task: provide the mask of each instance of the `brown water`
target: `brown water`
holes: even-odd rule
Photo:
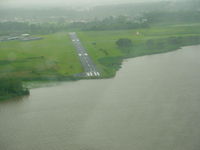
[[[22,99],[5,101],[0,103],[0,150],[200,150],[200,46],[191,46],[169,53],[135,58],[127,60],[115,78],[104,80],[89,80],[74,82],[67,82],[53,87],[39,88],[31,90],[31,95]]]

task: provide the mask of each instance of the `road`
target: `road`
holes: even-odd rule
[[[97,70],[96,65],[95,65],[90,57],[81,43],[79,38],[78,38],[76,33],[74,32],[70,32],[69,35],[73,43],[73,44],[75,47],[81,63],[83,67],[85,72],[85,76],[90,77],[99,77],[100,75],[99,71]]]

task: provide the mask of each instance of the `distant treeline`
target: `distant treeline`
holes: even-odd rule
[[[161,24],[186,23],[191,23],[200,22],[200,11],[194,10],[195,11],[188,10],[190,11],[154,11],[146,13],[141,14],[136,17],[128,16],[114,16],[116,17],[111,16],[104,19],[96,19],[92,21],[88,22],[76,22],[69,24],[68,28],[71,29],[90,30],[112,30],[131,29],[145,28],[149,27],[154,24],[158,24],[163,23]]]
[[[63,23],[44,23],[32,24],[25,22],[0,22],[0,35],[4,35],[8,34],[19,33],[40,34],[46,34],[69,30],[111,30],[128,29],[132,29],[148,27],[148,23],[146,22],[144,18],[135,19],[131,19],[128,17],[124,16],[112,17],[113,16],[101,20],[95,19],[95,20],[88,22],[74,22],[69,24]]]
[[[174,12],[160,11],[152,11],[154,12],[145,13],[144,15],[146,19],[147,19],[149,23],[177,23],[198,22],[200,21],[200,11],[178,11],[176,12],[172,11]]]
[[[0,35],[13,34],[23,33],[36,34],[47,34],[56,32],[65,30],[67,29],[67,25],[66,24],[52,23],[37,23],[33,24],[26,22],[12,22],[8,21],[10,22],[0,22]]]
[[[174,23],[188,23],[199,22],[200,20],[200,11],[179,11],[175,12],[165,11],[154,11],[146,13],[141,14],[136,17],[130,16],[112,16],[102,19],[95,19],[91,21],[80,21],[69,23],[62,22],[58,23],[39,23],[17,22],[0,22],[0,35],[3,35],[17,33],[41,34],[46,34],[69,30],[114,30],[131,29],[146,28],[152,25],[152,24],[163,23],[169,23],[167,24]]]
[[[69,27],[70,28],[75,28],[83,30],[114,30],[127,29],[131,29],[144,28],[149,26],[147,20],[141,17],[141,18],[134,19],[126,16],[121,16],[115,17],[111,16],[101,20],[95,19],[95,20],[88,22],[75,22],[70,24]]]
[[[29,90],[23,87],[22,82],[20,80],[11,78],[0,78],[0,100],[13,97],[18,96],[27,95],[29,94]]]

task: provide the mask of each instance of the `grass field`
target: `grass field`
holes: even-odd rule
[[[136,57],[139,56],[166,52],[178,49],[183,46],[191,45],[200,44],[200,24],[181,24],[164,26],[160,26],[152,27],[147,29],[131,30],[109,31],[96,31],[78,32],[78,34],[85,47],[87,48],[88,52],[92,57],[97,65],[97,66],[101,71],[103,73],[103,77],[110,77],[114,76],[116,72],[120,67],[121,63],[124,58]],[[127,52],[121,50],[116,46],[116,41],[121,38],[127,38],[133,40],[133,47]],[[139,31],[139,35],[135,34]]]
[[[44,78],[58,76],[69,76],[83,71],[82,67],[76,54],[76,52],[71,42],[67,33],[55,33],[57,34],[45,35],[39,35],[39,37],[43,37],[45,39],[33,41],[14,41],[0,42],[0,76],[13,76],[22,78],[35,79]]]
[[[102,74],[102,77],[113,77],[118,69],[120,68],[122,60],[125,58],[135,57],[139,56],[165,52],[175,50],[183,46],[200,44],[200,26],[199,22],[194,24],[187,24],[165,25],[156,26],[144,29],[130,30],[102,31],[86,31],[78,32],[78,36]],[[41,79],[46,79],[54,77],[66,77],[83,72],[83,69],[67,32],[64,32],[47,35],[37,35],[45,39],[34,41],[28,41],[24,42],[20,41],[14,41],[0,42],[0,76],[7,76],[18,77],[24,79],[32,79],[36,80]],[[127,38],[133,40],[133,47],[127,51],[122,50],[117,47],[116,41],[121,38]],[[135,34],[139,31],[139,35]]]

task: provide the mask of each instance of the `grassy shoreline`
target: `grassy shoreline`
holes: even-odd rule
[[[29,95],[30,93],[28,89],[24,87],[23,82],[20,80],[14,78],[10,78],[6,77],[8,78],[1,78],[0,81],[1,85],[0,83],[0,100],[8,99],[10,98],[22,96]]]
[[[197,45],[200,44],[200,24],[189,25],[179,24],[181,25],[155,26],[147,29],[100,31],[79,31],[77,33],[83,45],[86,49],[101,73],[101,79],[114,77],[116,73],[121,67],[123,60],[129,58],[133,58],[141,56],[164,53],[177,50],[185,46]],[[96,79],[94,78],[87,78],[74,75],[84,72],[71,41],[66,32],[65,32],[48,35],[43,35],[44,40],[25,42],[16,41],[4,42],[0,42],[0,78],[7,76],[13,77],[21,80],[25,82],[46,81],[46,82],[59,81],[75,81],[83,79]],[[116,41],[121,38],[128,38],[133,42],[133,46],[128,49],[121,49],[116,45]],[[13,94],[0,97],[0,100],[22,95],[11,95]]]
[[[10,99],[24,96],[28,96],[29,94],[30,93],[25,93],[23,94],[13,94],[2,96],[0,96],[0,101],[2,101]]]
[[[121,67],[122,61],[127,58],[132,58],[140,56],[156,54],[168,52],[173,51],[185,46],[196,45],[200,44],[200,33],[198,29],[200,26],[200,24],[194,24],[196,25],[179,26],[181,25],[173,26],[168,26],[152,27],[148,29],[132,30],[107,31],[102,31],[78,32],[79,37],[88,51],[89,54],[93,59],[97,66],[100,70],[102,74],[102,78],[109,78],[114,77],[116,73]],[[125,38],[129,39],[133,42],[133,46],[127,50],[123,50],[116,46],[116,41],[121,38]],[[139,31],[139,35],[135,34]]]
[[[115,77],[116,74],[118,70],[122,68],[123,67],[122,65],[124,60],[129,59],[133,59],[137,57],[139,57],[151,55],[161,54],[175,51],[179,50],[184,47],[191,46],[199,45],[200,43],[200,42],[196,44],[191,44],[182,46],[175,48],[169,49],[165,51],[158,51],[153,53],[149,53],[138,55],[133,56],[117,57],[112,57],[104,59],[100,59],[99,61],[110,69],[106,70],[103,71],[105,71],[105,75],[104,73],[103,78],[111,78]]]
[[[175,49],[170,49],[167,51],[162,51],[154,53],[150,53],[143,55],[139,55],[131,57],[121,57],[117,58],[117,57],[112,58],[108,58],[108,60],[112,60],[110,61],[116,65],[114,66],[112,66],[112,70],[108,70],[107,74],[101,77],[101,79],[106,79],[115,77],[116,74],[119,69],[122,68],[123,61],[126,59],[130,59],[138,57],[146,56],[150,55],[161,54],[178,50],[182,48],[183,47],[189,46],[193,46],[193,44],[191,45],[187,45],[181,46]],[[87,78],[83,78],[65,77],[58,76],[56,77],[51,79],[47,78],[37,79],[25,79],[26,87],[28,87],[28,89],[34,88],[38,88],[43,86],[45,87],[54,85],[56,84],[51,84],[49,83],[64,81],[77,81],[83,79],[89,79]],[[24,92],[26,93],[16,94],[9,94],[11,95],[0,96],[0,101],[4,101],[5,100],[14,98],[24,96],[28,96],[29,94],[29,92]],[[200,42],[196,44],[194,45],[199,45],[200,43]],[[97,79],[95,78],[89,78],[92,79]],[[103,62],[106,62],[104,59]],[[45,82],[46,84],[42,83]],[[31,85],[34,84],[36,85]],[[35,83],[36,82],[38,83]]]

